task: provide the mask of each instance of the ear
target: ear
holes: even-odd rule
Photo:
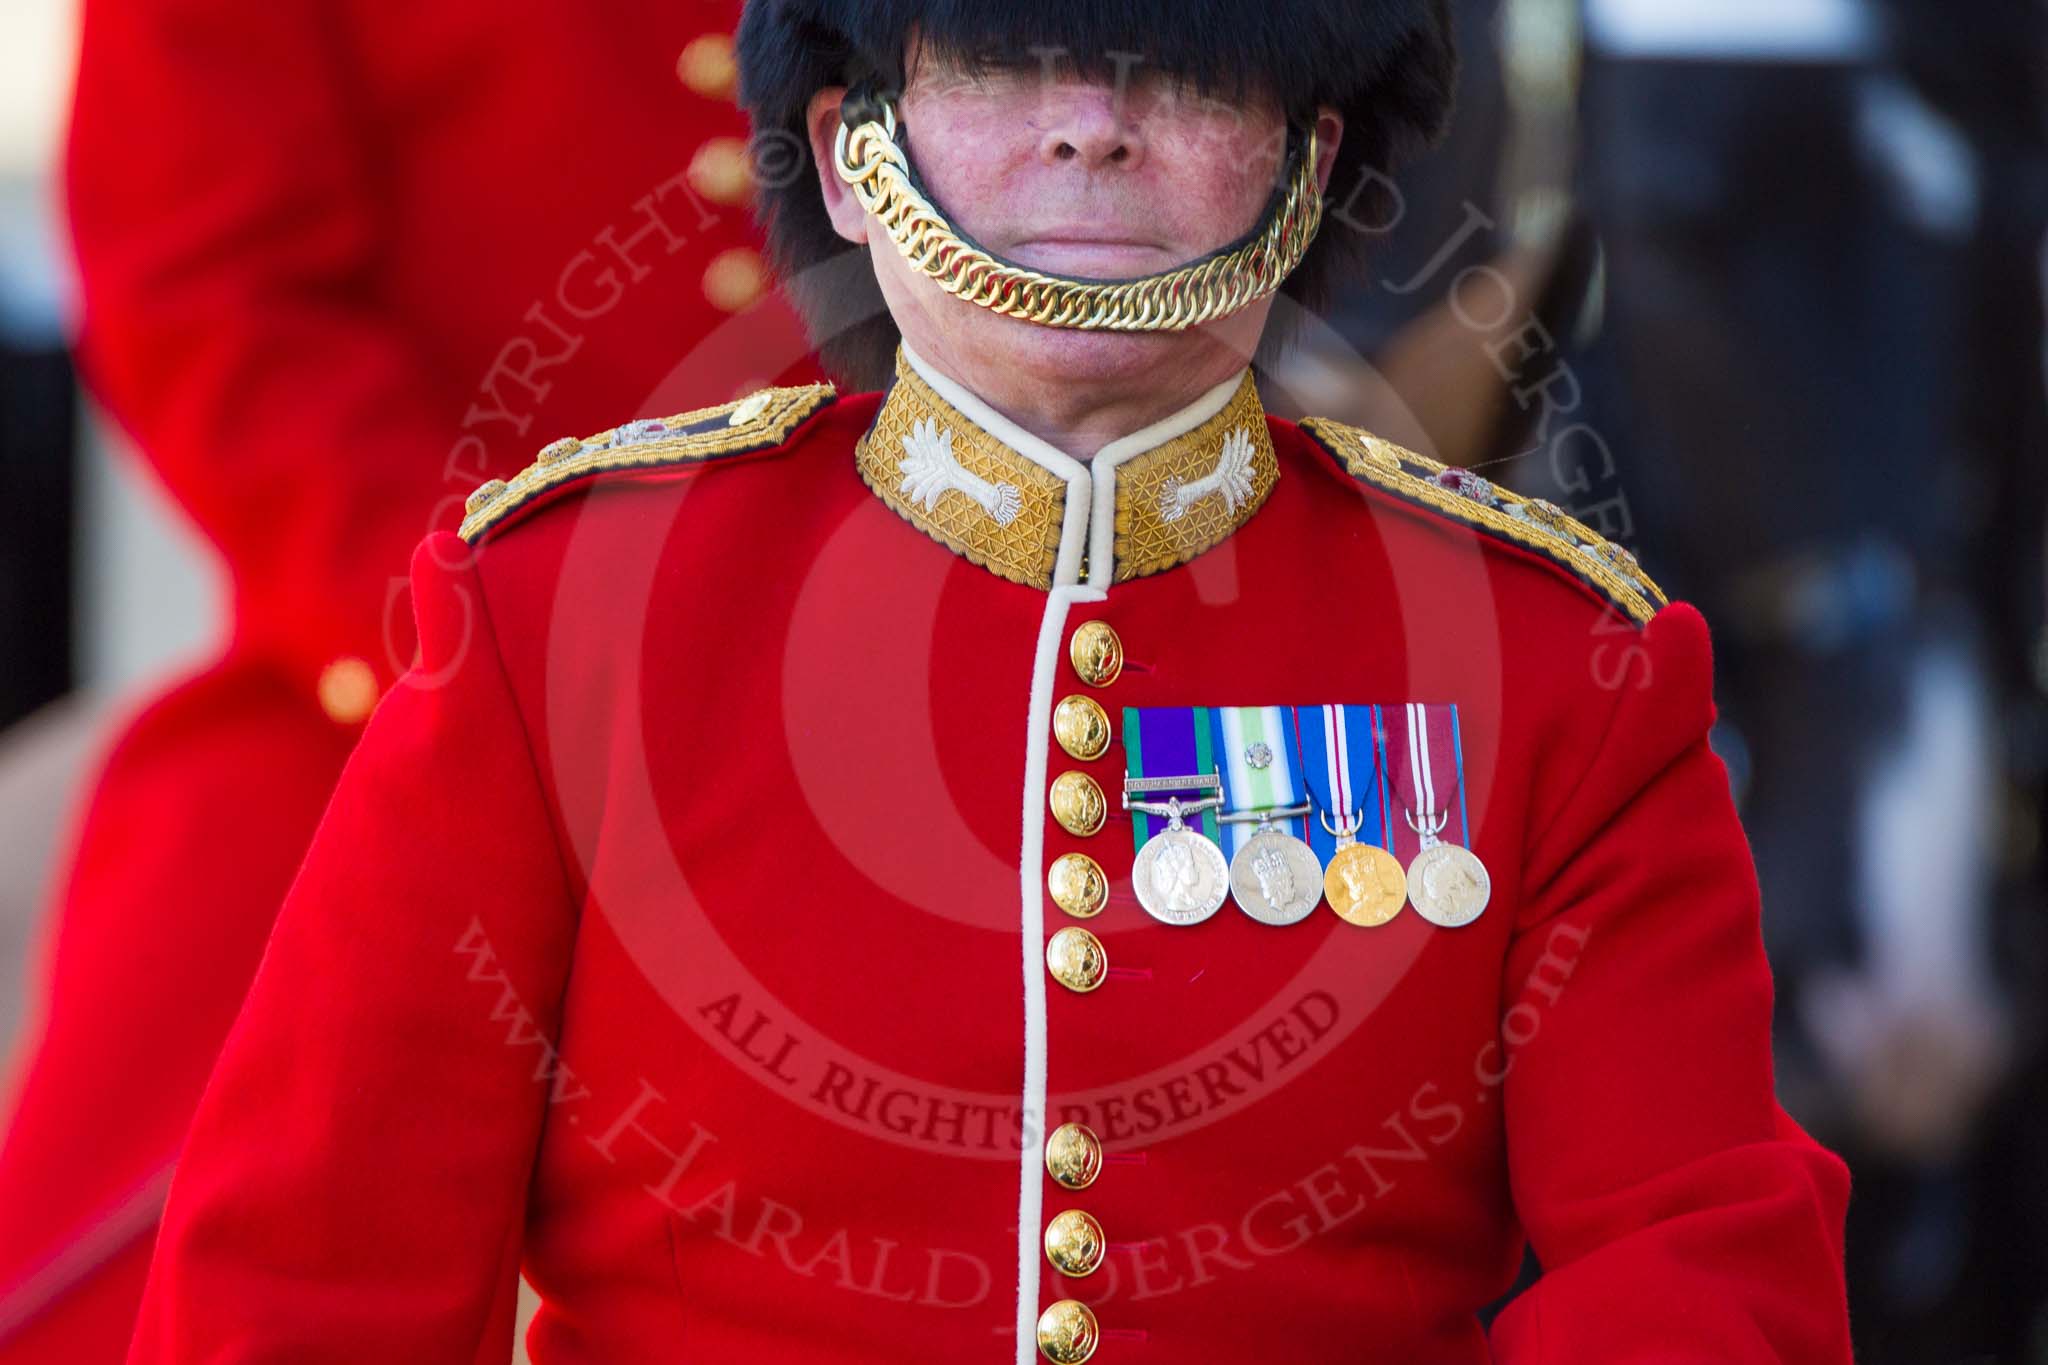
[[[1331,105],[1319,106],[1316,127],[1319,154],[1316,171],[1320,188],[1327,192],[1344,134],[1345,122],[1341,113]]]
[[[867,242],[866,213],[848,185],[840,177],[836,168],[836,143],[841,124],[841,107],[846,94],[846,87],[826,87],[815,93],[807,107],[806,118],[813,159],[827,213],[835,231],[844,239],[864,246]]]

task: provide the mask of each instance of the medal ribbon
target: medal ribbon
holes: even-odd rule
[[[1123,733],[1128,775],[1134,778],[1209,775],[1219,768],[1209,707],[1125,708]],[[1167,816],[1131,811],[1134,837],[1137,850],[1172,823]],[[1164,803],[1176,795],[1184,800],[1214,796],[1216,788],[1191,786],[1184,790],[1147,792],[1142,800]],[[1220,844],[1221,826],[1214,809],[1185,819],[1185,823]]]
[[[1455,705],[1411,703],[1386,709],[1387,756],[1394,779],[1395,808],[1390,812],[1393,842],[1389,847],[1405,865],[1422,850],[1423,840],[1407,821],[1410,814],[1426,828],[1442,819],[1437,841],[1469,847],[1457,713]]]
[[[1393,814],[1387,792],[1384,718],[1380,706],[1325,705],[1296,708],[1299,743],[1309,790],[1318,811],[1328,813],[1334,824],[1350,813],[1362,813],[1364,819],[1352,836],[1358,843],[1391,848]],[[1326,867],[1335,853],[1338,841],[1313,814],[1309,820],[1310,844]]]
[[[1290,707],[1218,707],[1209,709],[1213,747],[1219,757],[1225,813],[1251,813],[1300,805],[1303,800],[1299,758]],[[1257,831],[1256,823],[1232,822],[1224,825],[1226,854],[1234,856]],[[1273,827],[1305,838],[1304,817],[1292,816],[1273,821]],[[1253,750],[1263,745],[1264,767],[1253,764]]]

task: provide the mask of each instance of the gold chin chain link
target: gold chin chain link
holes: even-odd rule
[[[1317,179],[1318,141],[1313,130],[1283,199],[1254,237],[1235,249],[1167,272],[1127,281],[1088,281],[1046,274],[997,258],[964,240],[913,183],[906,155],[896,141],[897,119],[893,104],[886,104],[882,120],[839,129],[836,146],[837,171],[867,211],[879,220],[906,259],[950,294],[1000,314],[1055,328],[1115,331],[1182,331],[1226,317],[1275,292],[1304,258],[1322,223],[1323,203]]]

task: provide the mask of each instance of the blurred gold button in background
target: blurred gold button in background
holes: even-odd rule
[[[360,723],[372,713],[379,698],[379,689],[375,672],[367,662],[357,657],[343,657],[332,662],[323,669],[317,684],[318,701],[324,713],[337,724],[350,725]]]
[[[768,287],[768,270],[759,253],[749,248],[734,248],[715,257],[707,268],[703,282],[705,296],[715,307],[728,312],[741,312],[760,298]]]
[[[725,34],[705,34],[685,46],[677,61],[678,77],[691,92],[713,99],[731,99],[737,92],[738,69],[732,39]]]
[[[715,204],[734,205],[742,203],[751,195],[753,187],[752,169],[745,140],[733,137],[719,137],[707,140],[694,155],[687,171],[689,185],[703,198]]]

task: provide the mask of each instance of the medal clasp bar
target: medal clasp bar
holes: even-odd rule
[[[1136,777],[1126,776],[1123,780],[1122,803],[1124,810],[1142,809],[1143,803],[1133,803],[1133,796],[1167,793],[1216,793],[1215,803],[1219,805],[1222,786],[1220,772],[1175,776]],[[1153,810],[1146,813],[1165,814],[1165,810]],[[1190,804],[1183,809],[1193,809]]]

